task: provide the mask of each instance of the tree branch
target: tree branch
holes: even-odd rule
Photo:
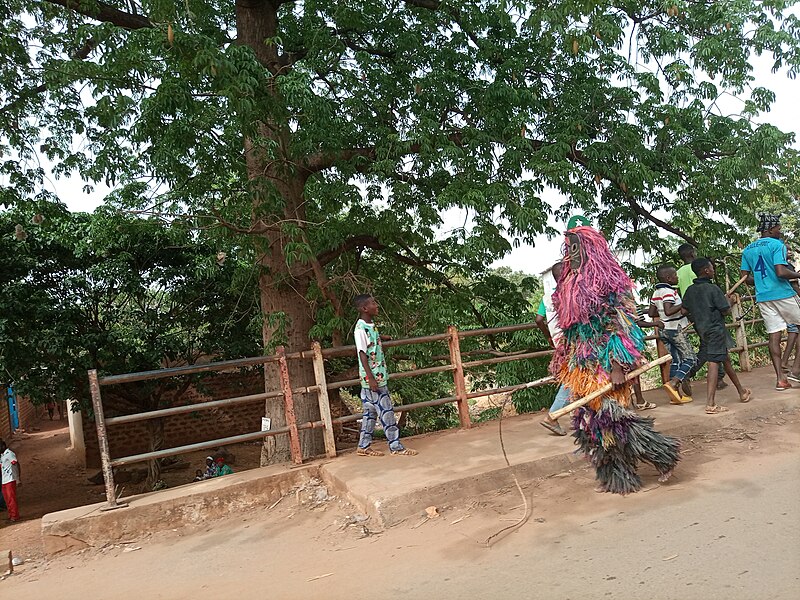
[[[92,4],[86,0],[45,0],[43,1],[63,7],[71,11],[91,18],[98,21],[110,23],[129,30],[134,30],[148,28],[154,28],[155,24],[146,16],[121,11],[101,1],[97,1]]]

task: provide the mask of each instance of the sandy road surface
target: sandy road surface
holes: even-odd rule
[[[407,600],[426,598],[537,598],[552,599],[647,598],[651,600],[755,600],[800,598],[800,412],[752,421],[684,441],[685,455],[673,482],[659,487],[648,472],[648,488],[627,498],[593,493],[592,474],[584,468],[524,485],[532,511],[528,524],[487,549],[482,542],[498,529],[514,523],[523,512],[516,487],[478,498],[463,506],[441,507],[441,517],[411,519],[384,532],[369,522],[346,525],[353,508],[312,488],[287,497],[274,508],[197,528],[169,532],[132,543],[47,561],[39,559],[28,562],[13,576],[0,583],[0,597],[16,599],[174,599],[325,598],[398,597]]]

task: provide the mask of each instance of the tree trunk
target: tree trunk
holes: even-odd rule
[[[259,278],[260,300],[263,318],[263,339],[265,349],[271,353],[277,345],[284,344],[288,352],[307,350],[310,345],[309,333],[314,324],[312,308],[306,298],[313,274],[307,265],[288,265],[284,248],[288,240],[277,223],[288,220],[300,227],[305,226],[304,191],[307,174],[297,171],[291,151],[291,130],[287,121],[273,116],[269,121],[258,124],[258,136],[273,142],[265,146],[245,137],[244,146],[248,176],[251,186],[253,223],[268,223],[270,228],[257,241],[257,257],[261,269]],[[236,0],[237,42],[251,48],[262,64],[277,78],[281,67],[276,44],[272,43],[277,31],[277,8],[280,3],[274,0]],[[261,457],[261,466],[289,460],[288,436],[281,435],[265,439]],[[310,360],[290,360],[288,366],[292,389],[314,385],[313,365]],[[316,394],[296,394],[293,399],[298,424],[320,419]],[[321,431],[301,431],[300,440],[304,457],[315,456],[324,450]],[[273,429],[286,425],[283,398],[266,400],[266,416],[271,417]],[[265,370],[265,388],[267,392],[281,389],[276,365],[266,365]],[[279,94],[274,85],[272,94]]]

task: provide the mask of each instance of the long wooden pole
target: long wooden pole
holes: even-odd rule
[[[607,385],[592,393],[571,403],[560,409],[554,412],[550,413],[550,417],[555,420],[569,413],[573,410],[590,402],[593,400],[606,394],[612,390],[612,384]],[[671,361],[672,357],[668,354],[646,364],[632,371],[626,375],[625,380],[629,381],[637,377],[647,371],[657,366]]]
[[[745,275],[739,280],[729,289],[726,291],[726,295],[730,295],[731,294],[746,281],[748,275]]]

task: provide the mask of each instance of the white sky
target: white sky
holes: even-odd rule
[[[753,59],[755,81],[752,85],[768,88],[776,93],[776,100],[770,112],[760,115],[759,121],[772,123],[784,132],[794,132],[796,137],[795,143],[797,147],[800,131],[795,104],[800,90],[800,80],[789,80],[785,70],[774,74],[771,71],[772,61],[768,55]],[[562,241],[559,236],[549,241],[545,235],[539,235],[533,245],[523,244],[498,261],[493,266],[507,266],[513,269],[531,274],[537,274],[549,267],[558,257]],[[110,190],[102,185],[94,185],[94,191],[87,195],[83,190],[84,183],[78,176],[57,180],[50,176],[46,182],[46,186],[56,192],[70,210],[91,212],[102,203],[104,198]],[[717,103],[725,114],[738,113],[742,107],[742,102],[727,95]],[[464,223],[464,213],[459,211],[451,211],[445,215],[445,222],[442,229],[447,230]],[[561,203],[561,198],[556,191],[545,191],[542,198],[555,207]],[[559,230],[563,229],[564,224],[551,219],[550,225]]]

